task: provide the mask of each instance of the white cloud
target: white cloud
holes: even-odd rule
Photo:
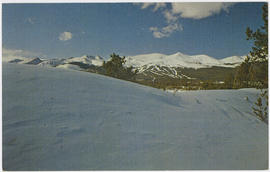
[[[153,12],[154,10],[154,12],[161,8],[162,8],[166,7],[166,3],[135,3],[135,5],[137,5],[141,6],[141,9],[145,9],[149,7],[154,6]]]
[[[168,10],[167,10],[163,12],[164,16],[169,24],[171,22],[176,22],[178,19],[178,17],[170,11]]]
[[[34,19],[29,17],[29,18],[26,19],[26,22],[31,23],[29,24],[34,24],[35,23]]]
[[[141,9],[145,9],[155,4],[156,3],[141,3]]]
[[[230,6],[231,6],[235,3],[216,2],[192,2],[190,3],[172,3],[172,8],[171,10],[172,14],[179,14],[182,18],[201,19],[214,15],[219,13],[223,10],[227,12],[228,12]]]
[[[153,11],[157,11],[158,9],[166,7],[166,3],[156,3],[154,8]]]
[[[163,27],[160,29],[156,27],[150,27],[149,29],[152,33],[155,38],[159,38],[168,37],[174,32],[176,31],[180,31],[184,29],[183,28],[180,24],[176,23],[172,23],[168,25],[164,27]]]
[[[3,61],[9,61],[13,59],[19,59],[30,58],[40,56],[45,56],[40,53],[37,53],[29,51],[17,49],[7,49],[3,47],[2,50],[2,57]]]
[[[60,39],[58,40],[65,41],[72,39],[72,33],[70,32],[64,32],[60,34],[58,38]]]
[[[160,8],[168,24],[167,26],[160,28],[154,27],[150,27],[149,30],[152,31],[154,37],[157,38],[169,37],[173,32],[178,31],[182,31],[183,29],[182,25],[178,24],[179,17],[180,18],[201,19],[220,13],[222,10],[228,12],[229,12],[229,7],[235,4],[231,2],[227,3],[223,2],[188,2],[190,3],[185,2],[180,3],[170,3],[172,7],[168,9],[166,3],[135,3],[135,5],[140,5],[141,9],[145,9],[149,7],[154,6],[154,7],[153,11],[157,11]]]

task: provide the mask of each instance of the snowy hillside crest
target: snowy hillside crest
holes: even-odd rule
[[[37,171],[41,170],[50,171],[63,170],[67,171],[88,170],[205,170],[249,170],[254,169],[259,170],[268,168],[268,133],[267,125],[249,113],[251,109],[251,105],[259,91],[255,89],[194,91],[178,92],[174,94],[129,82],[91,73],[77,72],[55,68],[43,68],[36,66],[17,65],[5,63],[3,67],[3,133],[3,169],[11,171]],[[244,98],[249,97],[250,102]]]

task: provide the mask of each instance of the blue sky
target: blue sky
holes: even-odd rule
[[[200,54],[205,54],[217,58],[222,58],[235,55],[245,55],[251,50],[252,42],[246,41],[245,31],[248,26],[255,29],[263,24],[261,13],[262,3],[219,3],[206,3],[202,4],[190,3],[167,3],[151,4],[143,3],[139,4],[125,3],[107,3],[97,4],[93,3],[73,4],[3,4],[2,11],[2,28],[3,50],[9,53],[20,52],[26,54],[44,56],[48,58],[81,56],[85,54],[98,55],[108,58],[110,54],[114,52],[121,55],[132,55],[152,53],[174,54],[172,53],[180,52],[191,55]]]

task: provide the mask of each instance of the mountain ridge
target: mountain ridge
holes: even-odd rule
[[[233,69],[239,65],[244,61],[245,56],[232,56],[221,59],[216,59],[210,56],[204,54],[198,55],[188,55],[178,52],[177,53],[169,55],[158,53],[142,54],[134,56],[126,56],[124,66],[128,67],[133,66],[134,70],[138,70],[138,78],[145,80],[154,80],[161,77],[163,78],[166,77],[177,79],[195,79],[195,77],[190,74],[185,72],[186,69],[192,69],[194,70],[211,68],[216,67],[220,68],[219,70],[223,70],[222,68]],[[101,67],[104,61],[109,61],[110,59],[105,60],[100,56],[83,55],[79,57],[61,58],[55,59],[45,59],[36,57],[34,58],[14,58],[9,60],[10,63],[28,64],[41,66],[46,67],[53,67],[69,69],[74,70],[83,70],[90,71],[95,73],[99,72],[97,70]]]
[[[245,56],[232,56],[221,59],[216,59],[210,56],[202,54],[200,55],[187,55],[180,52],[176,52],[178,53],[167,55],[159,53],[144,54],[133,56],[127,56],[126,59],[126,65],[129,66],[133,66],[136,68],[144,66],[152,66],[154,65],[172,67],[193,68],[197,69],[200,68],[206,68],[215,66],[224,67],[229,67],[233,68],[239,65],[244,61]],[[232,63],[228,62],[232,61]]]
[[[169,55],[159,53],[141,54],[133,56],[126,56],[126,61],[125,66],[132,66],[136,68],[155,66],[177,67],[198,69],[199,68],[206,68],[215,66],[224,67],[230,67],[234,68],[244,61],[245,56],[232,56],[220,59],[217,59],[210,56],[204,54],[194,55],[190,55],[184,54],[178,51],[177,53]],[[103,62],[110,60],[105,60],[100,56],[83,55],[83,56],[78,57],[47,59],[35,57],[33,58],[21,58],[23,57],[17,58],[15,57],[8,60],[8,62],[13,63],[23,63],[25,64],[31,62],[36,65],[47,66],[52,66],[54,67],[61,64],[61,65],[69,63],[78,62],[90,65],[102,66]]]

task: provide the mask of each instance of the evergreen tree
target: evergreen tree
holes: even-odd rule
[[[268,5],[269,4],[265,3],[262,8],[263,12],[262,16],[264,23],[264,25],[262,26],[254,32],[248,27],[246,31],[247,39],[248,40],[253,40],[254,42],[254,47],[252,47],[252,51],[250,51],[250,59],[252,62],[257,61],[266,61],[268,57]]]
[[[249,70],[250,66],[249,57],[247,57],[245,61],[242,63],[241,64],[237,69],[234,79],[234,88],[239,88],[248,87],[249,79],[250,78],[249,75]]]
[[[121,79],[132,81],[135,81],[136,78],[135,77],[137,73],[137,70],[134,71],[133,67],[125,67],[124,65],[126,61],[125,59],[125,55],[124,57],[120,57],[120,56],[113,53],[110,60],[106,62],[105,63],[104,61],[102,67],[105,69],[105,73],[106,75]]]
[[[233,73],[229,73],[225,78],[224,80],[225,84],[225,88],[230,89],[234,88],[233,87],[234,77]]]
[[[266,123],[268,123],[268,93],[265,89],[265,91],[261,91],[261,93],[256,102],[255,103],[255,107],[252,107],[254,114],[261,120]]]

